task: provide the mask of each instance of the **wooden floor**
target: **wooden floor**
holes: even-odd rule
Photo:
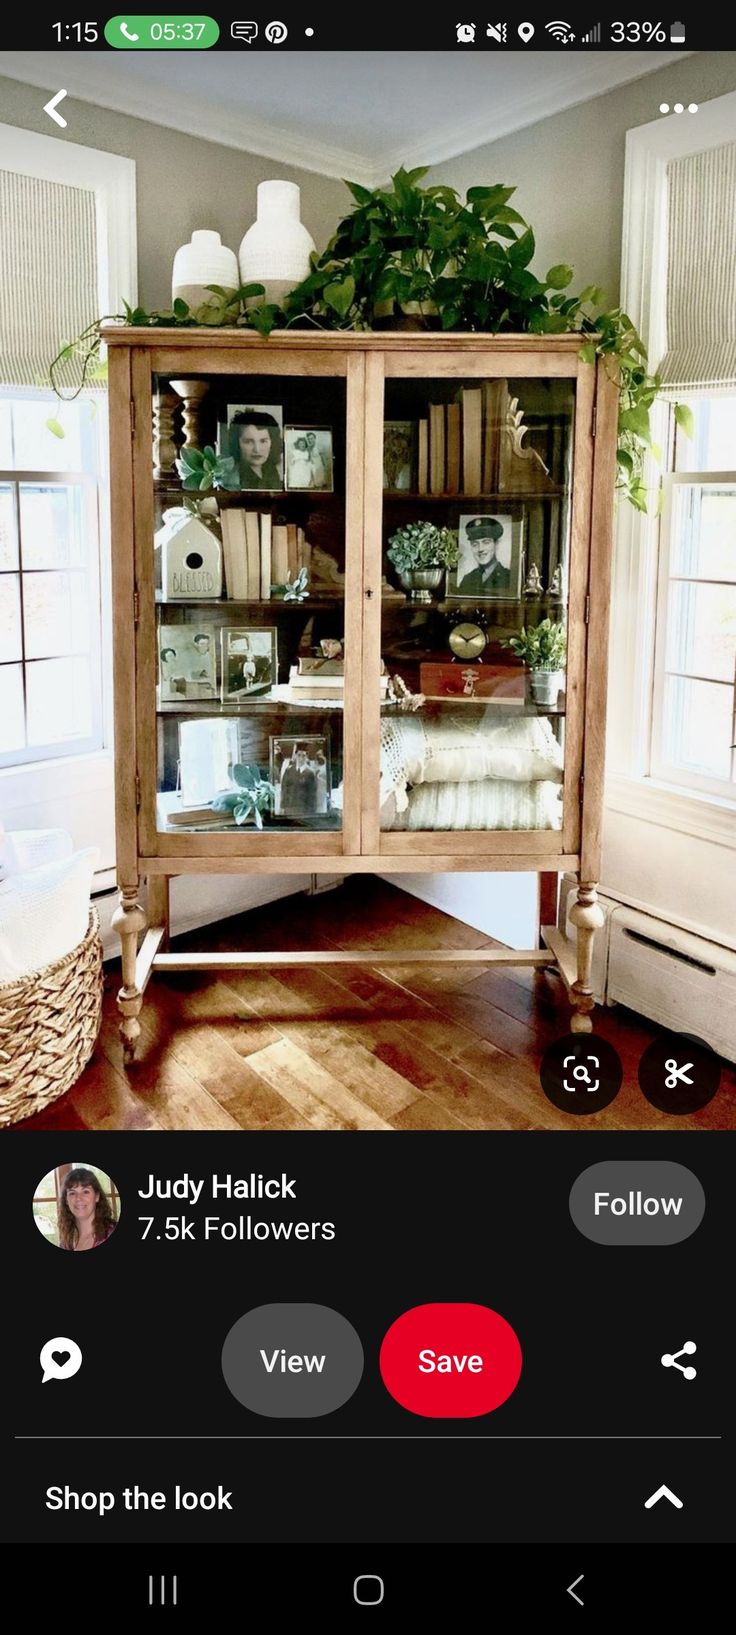
[[[27,1129],[316,1130],[695,1129],[736,1127],[736,1076],[725,1068],[720,1092],[707,1109],[689,1119],[672,1119],[650,1107],[637,1087],[636,1064],[657,1030],[622,1008],[596,1012],[596,1029],[616,1047],[625,1067],[624,1085],[609,1109],[584,1119],[556,1112],[538,1084],[538,1062],[547,1044],[568,1030],[569,1010],[560,978],[543,971],[450,964],[428,969],[406,964],[385,969],[315,967],[251,974],[154,976],[146,993],[137,1063],[125,1072],[117,1032],[117,966],[108,967],[103,1028],[93,1060],[75,1087],[44,1114],[18,1127]],[[312,897],[296,895],[177,941],[176,948],[401,948],[477,948],[495,944],[478,932],[373,877],[356,876],[340,888]]]

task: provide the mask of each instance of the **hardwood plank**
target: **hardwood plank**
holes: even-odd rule
[[[391,1127],[370,1109],[366,1108],[331,1075],[285,1039],[259,1053],[253,1060],[258,1073],[268,1080],[314,1129],[361,1129],[386,1130]]]
[[[139,1058],[125,1070],[132,1089],[145,1103],[163,1129],[176,1130],[233,1130],[239,1127],[235,1119],[225,1112],[188,1071],[181,1067],[166,1047],[149,1046],[147,1021],[144,1012],[141,1017],[141,1035],[139,1045]],[[102,1050],[115,1068],[122,1057],[116,1027],[104,1019],[100,1037]]]

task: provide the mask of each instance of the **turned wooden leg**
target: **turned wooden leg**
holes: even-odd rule
[[[579,882],[576,901],[570,910],[570,919],[577,932],[577,978],[571,989],[571,998],[574,1009],[571,1021],[571,1032],[592,1032],[591,1013],[594,1007],[591,978],[594,938],[595,931],[604,925],[604,915],[597,901],[597,882]]]
[[[163,927],[164,937],[161,945],[162,949],[168,947],[170,933],[169,882],[168,876],[158,875],[152,875],[147,880],[146,894],[147,922],[149,928]]]
[[[136,960],[139,933],[145,928],[146,918],[138,900],[138,887],[120,889],[119,906],[112,917],[112,927],[119,933],[121,943],[122,982],[117,1001],[121,1016],[120,1031],[125,1065],[134,1061],[136,1044],[140,1033],[138,1018],[141,1009],[143,994],[136,984]]]

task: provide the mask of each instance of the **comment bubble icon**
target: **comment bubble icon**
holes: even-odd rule
[[[82,1364],[82,1353],[78,1344],[68,1337],[55,1337],[46,1342],[40,1352],[40,1363],[42,1370],[42,1384],[52,1379],[67,1380],[74,1376],[79,1370]]]

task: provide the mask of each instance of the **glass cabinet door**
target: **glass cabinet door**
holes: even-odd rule
[[[233,365],[240,373],[157,372],[152,381],[154,444],[152,535],[155,663],[149,677],[155,697],[141,703],[155,710],[155,828],[160,836],[223,836],[224,848],[250,846],[249,836],[290,836],[295,849],[341,850],[345,823],[346,571],[360,572],[360,538],[352,571],[346,560],[348,481],[346,457],[349,363],[331,374],[296,369],[285,354],[280,371],[258,374],[258,360],[239,353]],[[361,503],[362,472],[356,469],[351,503]]]
[[[389,835],[444,831],[451,851],[459,833],[524,831],[561,836],[564,818],[572,456],[577,362],[572,361],[568,376],[493,377],[386,372],[384,405],[380,648],[382,679],[379,817],[382,850]]]

